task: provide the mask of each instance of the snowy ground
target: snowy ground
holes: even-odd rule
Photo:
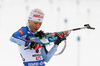
[[[0,62],[1,66],[23,66],[21,58],[18,50],[17,45],[9,41],[10,36],[22,26],[24,26],[26,25],[28,16],[30,11],[35,8],[39,8],[43,10],[45,14],[45,16],[43,24],[40,30],[42,30],[45,32],[50,32],[66,30],[71,29],[78,27],[82,27],[83,25],[88,23],[96,28],[95,30],[87,30],[85,29],[80,31],[72,32],[67,39],[67,47],[63,54],[59,56],[55,56],[51,59],[49,63],[46,63],[46,66],[59,66],[63,65],[70,66],[78,66],[77,58],[78,54],[77,48],[78,50],[78,45],[80,45],[80,51],[79,66],[100,66],[100,28],[100,0],[0,0],[0,41]],[[81,40],[79,43],[77,40],[77,36],[80,36]],[[67,19],[67,23],[64,22],[65,18]],[[61,49],[59,46],[58,50]]]

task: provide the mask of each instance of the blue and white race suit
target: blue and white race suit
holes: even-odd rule
[[[34,34],[35,34],[39,31],[35,32],[34,32],[27,26],[23,27],[22,27],[11,36],[10,41],[14,42],[14,43],[18,44],[20,54],[23,60],[23,62],[24,66],[45,66],[44,60],[46,62],[48,62],[55,53],[57,51],[57,47],[59,46],[56,45],[55,44],[49,52],[46,52],[45,48],[43,47],[39,48],[39,52],[37,54],[36,51],[33,49],[29,50],[31,49],[23,50],[26,48],[25,44],[28,39],[29,43],[31,43],[30,38],[35,37]]]

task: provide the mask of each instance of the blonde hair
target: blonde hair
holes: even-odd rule
[[[31,12],[39,13],[37,12],[42,13],[44,14],[42,10],[37,8],[33,9]],[[28,26],[29,24],[27,21],[26,25]]]
[[[39,13],[37,12],[42,13],[44,12],[40,9],[36,8],[37,9],[34,9],[30,12],[34,12]]]

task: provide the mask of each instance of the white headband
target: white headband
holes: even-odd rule
[[[39,12],[38,13],[34,12],[30,12],[29,19],[30,20],[38,21],[39,22],[43,22],[44,14]]]

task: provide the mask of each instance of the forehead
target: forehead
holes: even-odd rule
[[[31,20],[29,20],[30,22],[35,23],[43,23],[41,22]]]

